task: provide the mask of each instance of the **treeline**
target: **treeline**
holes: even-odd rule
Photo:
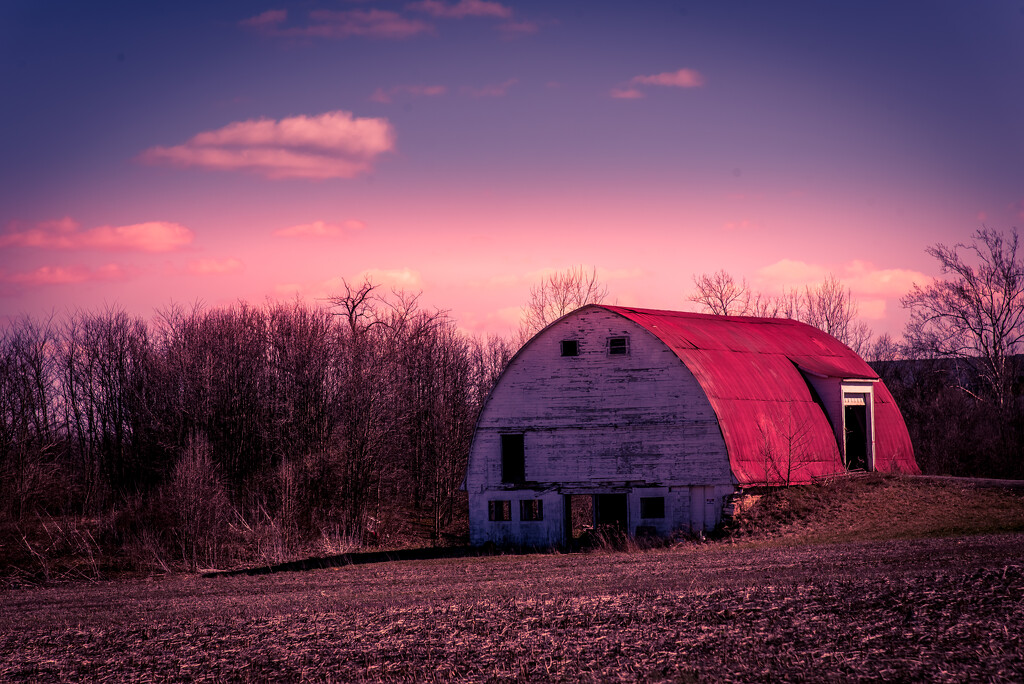
[[[148,548],[153,554],[202,565],[222,562],[230,547],[249,546],[243,553],[281,557],[317,539],[341,545],[383,541],[413,517],[436,538],[454,518],[475,420],[481,404],[514,350],[501,338],[476,339],[461,333],[447,313],[422,309],[414,296],[380,294],[372,285],[346,289],[327,306],[302,303],[237,304],[229,308],[171,307],[149,322],[119,310],[75,313],[61,319],[24,319],[7,326],[0,341],[0,511],[7,520],[17,522],[29,516],[114,515],[120,521],[111,532],[122,543]]]
[[[873,346],[873,359],[870,363],[891,391],[907,425],[918,463],[924,473],[972,477],[1024,479],[1024,357],[1011,357],[1007,361],[1017,369],[1016,383],[1009,400],[1001,404],[992,399],[980,361],[973,359],[940,359],[924,357],[906,345],[895,345],[886,337]]]

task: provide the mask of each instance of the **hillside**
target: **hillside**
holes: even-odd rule
[[[847,541],[900,539],[1024,531],[1024,490],[1011,488],[988,486],[992,481],[947,478],[885,476],[872,474],[859,477],[841,478],[809,486],[752,491],[738,498],[736,518],[723,529],[724,539],[796,544]]]

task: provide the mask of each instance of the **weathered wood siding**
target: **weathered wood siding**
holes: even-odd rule
[[[470,498],[473,543],[524,540],[528,537],[563,537],[563,517],[545,497],[545,523],[488,523],[487,500],[504,493],[526,489],[521,495],[550,497],[567,492],[629,492],[649,488],[665,488],[666,518],[653,524],[639,519],[639,494],[630,494],[630,529],[639,525],[679,528],[691,526],[690,486],[731,488],[732,479],[726,447],[714,413],[700,385],[672,350],[637,324],[602,309],[588,309],[565,319],[537,335],[509,365],[482,411],[472,445],[466,482]],[[526,486],[514,487],[501,482],[501,435],[505,433],[524,433]],[[608,338],[629,337],[629,355],[609,355]],[[560,341],[577,340],[579,356],[561,357]]]

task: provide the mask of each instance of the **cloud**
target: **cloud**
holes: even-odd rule
[[[632,78],[625,84],[611,89],[609,94],[614,99],[639,99],[645,97],[645,93],[637,86],[653,86],[687,88],[694,88],[704,85],[704,78],[697,70],[683,68],[673,72],[665,72],[649,75],[639,75]]]
[[[0,247],[29,247],[49,249],[77,250],[88,249],[115,251],[167,252],[177,250],[190,244],[194,237],[193,231],[176,223],[164,222],[150,222],[120,226],[101,226],[87,230],[81,230],[80,225],[68,216],[60,220],[40,223],[31,228],[19,231],[15,229],[0,235]]]
[[[401,269],[369,269],[357,275],[356,282],[367,280],[375,284],[397,289],[413,290],[422,288],[422,281],[419,272],[406,268]]]
[[[450,5],[438,0],[423,0],[406,5],[408,9],[425,13],[437,18],[450,18],[459,19],[469,17],[490,17],[508,19],[513,15],[512,9],[497,2],[485,0],[462,0]]]
[[[722,225],[723,229],[731,231],[734,230],[742,230],[755,229],[759,227],[755,222],[745,219],[727,222]]]
[[[270,27],[275,27],[287,20],[287,10],[268,10],[260,14],[240,22],[241,26],[249,28],[262,29]]]
[[[703,86],[704,82],[703,76],[695,70],[683,68],[673,72],[665,72],[657,74],[644,76],[637,76],[631,79],[631,83],[638,85],[646,85],[688,88]]]
[[[349,178],[370,171],[373,162],[380,154],[394,150],[395,132],[386,118],[355,118],[351,112],[338,110],[314,116],[300,115],[279,120],[263,119],[234,122],[222,128],[197,134],[184,144],[171,147],[152,147],[139,155],[142,162],[186,167],[193,166],[217,170],[243,170],[274,179],[289,178],[323,179],[334,178]]]
[[[487,85],[477,88],[466,86],[462,88],[462,92],[472,97],[498,97],[505,96],[510,88],[519,81],[515,77],[498,84]]]
[[[1013,204],[1011,208],[1015,211],[1018,219],[1024,220],[1024,199]]]
[[[347,280],[350,285],[357,285],[367,280],[378,286],[400,290],[416,291],[422,289],[422,280],[418,272],[408,268],[401,269],[368,269]],[[295,282],[278,284],[273,288],[275,293],[283,297],[299,296],[312,299],[328,299],[344,291],[343,277],[335,277],[327,280],[311,282]]]
[[[933,278],[922,272],[908,269],[879,269],[869,262],[855,260],[845,266],[842,273],[841,280],[850,287],[854,293],[887,297],[900,297],[908,293],[915,283],[923,286],[932,282]]]
[[[783,287],[792,287],[821,281],[830,273],[826,268],[800,261],[788,259],[783,259],[757,270],[758,277],[772,285]]]
[[[83,266],[44,266],[31,271],[18,273],[0,273],[0,281],[20,285],[36,286],[77,284],[94,281],[108,281],[125,280],[134,275],[134,271],[115,264],[110,264],[94,269]]]
[[[643,92],[635,88],[626,87],[624,88],[615,88],[611,89],[610,94],[611,97],[617,99],[639,99],[645,97]]]
[[[223,275],[240,272],[244,269],[244,264],[240,260],[232,258],[222,259],[223,260],[209,259],[205,259],[193,261],[188,265],[188,272],[197,275]]]
[[[884,269],[878,268],[869,262],[855,260],[834,268],[794,260],[784,259],[757,270],[757,281],[771,293],[793,288],[801,290],[806,286],[819,284],[832,273],[845,287],[849,288],[858,305],[860,317],[868,319],[883,319],[886,315],[887,300],[897,299],[908,293],[914,284],[925,285],[932,282],[932,277],[915,270],[895,268]]]
[[[432,25],[419,20],[406,18],[393,11],[372,9],[368,10],[316,10],[309,12],[309,22],[302,25],[285,26],[288,16],[286,10],[270,10],[239,22],[242,27],[255,30],[263,34],[279,37],[341,39],[353,37],[366,37],[392,39],[402,39],[433,31]]]
[[[357,220],[348,220],[341,223],[327,223],[323,221],[315,221],[311,223],[291,226],[274,231],[273,235],[280,237],[295,238],[332,238],[339,237],[348,233],[364,229],[366,224]]]
[[[386,89],[378,87],[370,97],[371,101],[382,103],[390,103],[397,95],[408,95],[416,97],[431,97],[443,95],[447,92],[447,87],[442,85],[397,85]]]

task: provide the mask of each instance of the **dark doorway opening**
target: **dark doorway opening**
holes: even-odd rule
[[[626,494],[598,494],[594,496],[595,514],[596,527],[611,526],[624,531],[628,530],[628,507]]]
[[[867,455],[867,430],[866,405],[849,405],[844,407],[844,413],[846,448],[846,464],[848,470],[868,470]]]
[[[567,542],[571,545],[579,540],[594,527],[594,503],[593,496],[588,494],[581,495],[565,495],[565,528],[567,535]]]

